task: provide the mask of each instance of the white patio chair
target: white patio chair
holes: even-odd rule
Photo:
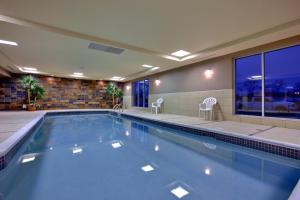
[[[163,98],[161,98],[157,99],[154,103],[153,101],[151,109],[152,113],[154,108],[155,110],[155,114],[158,114],[158,109],[161,113],[162,109],[162,105],[164,101]]]
[[[215,104],[216,106],[217,102],[216,98],[210,97],[208,98],[207,98],[202,102],[204,103],[199,104],[199,116],[201,116],[201,113],[204,112],[204,116],[206,120],[207,118],[207,113],[209,113],[209,120],[213,120],[214,118],[214,111],[213,109]]]

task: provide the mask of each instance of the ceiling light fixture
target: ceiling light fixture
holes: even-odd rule
[[[35,74],[41,74],[43,73],[39,71],[35,68],[29,67],[17,67],[21,72]]]
[[[70,76],[78,78],[82,78],[85,77],[83,73],[79,72],[75,72]]]
[[[180,62],[185,61],[196,57],[200,54],[192,54],[194,55],[189,55],[180,59],[180,58],[175,57],[171,56],[164,56],[164,58],[171,60],[177,61]]]
[[[159,69],[161,67],[154,67],[149,70],[153,71]]]
[[[179,58],[192,54],[190,52],[183,50],[179,50],[177,51],[172,53],[171,55],[178,57],[181,57]]]
[[[164,56],[165,58],[170,60],[179,61],[180,63],[180,59],[176,57],[170,56],[166,55],[168,56]]]
[[[142,67],[148,68],[152,68],[153,66],[145,64],[143,64]]]
[[[185,57],[180,60],[181,62],[187,60],[197,57],[197,55],[195,53],[194,55],[190,55]]]
[[[0,44],[12,45],[13,46],[18,46],[18,44],[16,42],[4,40],[0,40]]]
[[[37,71],[37,69],[36,68],[28,67],[23,67],[24,70],[31,71]]]
[[[114,77],[110,78],[110,80],[117,81],[121,81],[125,79],[124,77],[116,76],[112,76]]]
[[[83,73],[79,72],[74,72],[73,75],[82,76],[83,76]]]

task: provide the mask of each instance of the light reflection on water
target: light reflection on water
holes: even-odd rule
[[[4,196],[6,200],[19,199],[27,200],[46,199],[85,199],[87,195],[92,199],[174,199],[174,191],[184,192],[184,198],[193,199],[242,199],[246,196],[254,200],[267,199],[286,199],[296,183],[300,176],[299,161],[285,158],[229,144],[209,138],[197,136],[183,132],[108,115],[63,116],[47,118],[42,127],[24,144],[8,167],[0,173],[0,191]],[[31,160],[24,163],[20,162],[25,157]],[[142,167],[149,173],[143,172]],[[187,195],[180,187],[188,192]]]

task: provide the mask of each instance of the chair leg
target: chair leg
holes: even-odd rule
[[[155,107],[156,115],[158,114],[158,107]]]

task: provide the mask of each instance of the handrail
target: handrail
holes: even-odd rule
[[[123,112],[123,108],[122,104],[116,104],[113,108],[113,110],[118,110]]]

